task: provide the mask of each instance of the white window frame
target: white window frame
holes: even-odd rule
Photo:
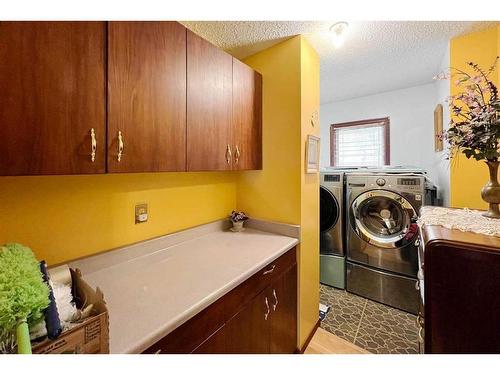
[[[383,127],[384,143],[384,156],[383,154],[384,165],[390,165],[390,121],[388,116],[384,118],[380,118],[356,121],[332,124],[331,123],[330,130],[330,166],[337,166],[336,153],[336,131],[343,128],[350,127],[372,127],[376,126],[379,127]]]

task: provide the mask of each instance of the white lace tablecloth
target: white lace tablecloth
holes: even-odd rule
[[[456,229],[465,232],[473,232],[487,235],[500,237],[500,219],[493,219],[482,216],[484,211],[465,209],[453,209],[442,207],[426,206],[421,209],[418,224],[420,227],[424,225],[439,225],[449,229]]]

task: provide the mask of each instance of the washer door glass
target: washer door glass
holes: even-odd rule
[[[417,213],[411,204],[402,196],[393,192],[382,190],[375,190],[366,192],[357,197],[352,204],[351,209],[351,224],[358,235],[367,242],[385,248],[395,248],[404,246],[411,242],[415,239],[418,232],[418,228],[416,223],[417,217]]]
[[[332,228],[337,222],[339,218],[340,213],[339,206],[337,200],[330,191],[320,185],[320,228],[321,232],[325,232]]]

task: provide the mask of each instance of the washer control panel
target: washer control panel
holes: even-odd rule
[[[420,194],[423,196],[419,199],[423,199],[425,181],[423,176],[403,175],[375,175],[353,174],[349,174],[347,177],[347,189],[358,191],[362,189],[386,189],[398,192],[406,192],[412,194]]]
[[[343,187],[344,181],[344,174],[342,173],[328,172],[321,172],[320,175],[320,184],[325,184],[325,186],[338,186]]]
[[[420,179],[416,178],[399,178],[397,179],[398,185],[409,186],[419,186],[420,184]]]
[[[397,179],[397,183],[400,189],[402,189],[406,191],[417,192],[422,191],[423,187],[423,181],[421,178],[409,177],[402,177],[404,178],[399,178]]]

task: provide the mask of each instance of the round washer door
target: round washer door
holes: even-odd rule
[[[340,210],[338,202],[334,195],[327,189],[320,185],[320,228],[321,232],[327,231],[335,226],[340,216]]]
[[[373,190],[361,194],[354,200],[351,206],[351,225],[360,238],[373,245],[385,248],[398,248],[406,245],[416,239],[417,229],[416,221],[418,216],[412,205],[402,196],[394,192],[383,190]]]

